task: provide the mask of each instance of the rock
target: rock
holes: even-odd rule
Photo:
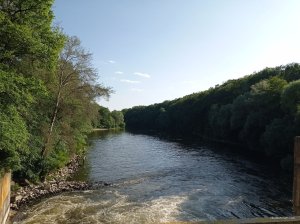
[[[18,210],[19,208],[16,203],[11,203],[10,206],[11,209],[14,210]]]
[[[44,184],[44,189],[49,191],[51,189],[51,185],[50,182],[46,184]]]
[[[80,160],[78,156],[72,159],[67,167],[65,167],[53,173],[49,174],[46,181],[34,185],[27,180],[25,180],[27,186],[19,188],[18,191],[12,194],[11,201],[12,202],[11,207],[12,209],[17,210],[23,205],[44,197],[48,197],[62,192],[69,191],[83,190],[96,189],[100,187],[107,186],[111,186],[111,184],[103,182],[93,183],[95,184],[77,181],[67,181],[67,178],[77,171],[79,164]]]
[[[33,185],[31,182],[26,179],[24,181],[28,186],[32,187]]]
[[[16,196],[14,201],[21,201],[23,197],[24,196],[18,195]]]

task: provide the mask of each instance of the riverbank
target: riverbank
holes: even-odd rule
[[[20,187],[16,190],[11,192],[11,210],[18,210],[23,205],[29,203],[34,200],[36,200],[42,197],[46,197],[48,195],[56,194],[65,191],[73,189],[83,189],[88,186],[85,182],[81,182],[67,181],[78,169],[81,163],[82,159],[78,156],[74,156],[67,166],[60,169],[55,172],[49,174],[44,182],[36,183],[38,184],[33,184],[27,181],[27,186]]]
[[[93,131],[108,131],[110,129],[104,128],[94,128]]]
[[[93,131],[107,131],[120,130],[124,130],[124,128],[94,128]]]
[[[9,216],[10,222],[13,222],[15,219],[20,220],[22,216],[19,212],[25,207],[41,200],[41,199],[51,197],[59,194],[64,192],[79,191],[94,189],[111,185],[104,182],[90,183],[82,181],[74,181],[70,180],[72,176],[76,173],[83,162],[82,158],[78,156],[74,156],[67,166],[60,169],[48,175],[45,181],[35,184],[28,182],[27,181],[28,185],[11,192],[11,211]]]

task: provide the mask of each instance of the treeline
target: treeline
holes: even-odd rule
[[[76,37],[70,37],[63,33],[61,29],[52,25],[54,16],[51,10],[53,0],[1,0],[0,5],[0,144],[0,169],[13,169],[14,178],[26,178],[32,180],[39,180],[52,170],[65,165],[74,154],[82,153],[86,144],[86,135],[93,129],[92,125],[98,116],[98,106],[95,102],[97,97],[109,97],[111,89],[96,83],[97,71],[91,66],[92,55],[80,46],[80,40]]]
[[[114,110],[115,111],[110,111],[108,108],[100,106],[98,106],[98,119],[94,122],[94,126],[95,128],[114,129],[121,129],[125,128],[124,117],[122,112]]]
[[[290,162],[293,154],[293,140],[295,135],[300,135],[300,65],[295,63],[273,68],[267,68],[261,71],[239,79],[231,80],[202,92],[196,93],[174,100],[148,106],[139,106],[124,110],[126,127],[130,129],[150,129],[185,135],[196,135],[204,138],[241,144],[244,148],[264,154],[277,160],[281,160],[281,164],[284,166]]]

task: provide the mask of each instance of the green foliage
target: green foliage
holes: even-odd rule
[[[20,154],[28,152],[28,148],[27,145],[29,137],[29,133],[27,132],[26,125],[22,118],[18,113],[15,107],[11,106],[7,106],[4,111],[1,107],[0,117],[1,121],[0,122],[0,155],[1,167],[3,168],[20,169]]]
[[[284,117],[286,118],[278,119],[274,119],[270,124],[266,126],[266,129],[262,136],[262,142],[265,147],[265,152],[266,150],[267,155],[272,155],[278,157],[282,157],[286,155],[288,153],[292,153],[293,145],[293,137],[295,133],[295,127],[293,126],[293,122],[288,118],[290,117]]]
[[[123,113],[120,111],[113,110],[111,113],[109,109],[101,106],[97,106],[98,110],[98,118],[96,122],[94,123],[94,127],[99,128],[104,128],[108,129],[115,128],[121,128],[121,129],[125,128],[124,117]]]
[[[300,65],[296,63],[291,63],[293,64],[289,64],[285,66],[281,66],[283,67],[281,69],[285,72],[282,72],[281,76],[283,76],[281,77],[289,82],[294,81],[300,79]]]
[[[18,76],[14,73],[5,72],[0,70],[0,143],[0,153],[1,167],[17,170],[22,168],[21,157],[29,154],[29,141],[31,137],[31,134],[28,129],[28,120],[31,116],[31,107],[37,103],[36,98],[46,93],[46,92],[41,83],[33,78],[25,78],[21,76]]]
[[[97,74],[91,63],[92,58],[90,53],[86,52],[80,45],[80,40],[76,37],[68,37],[64,48],[60,55],[57,71],[55,73],[51,82],[47,83],[47,86],[51,92],[48,104],[51,109],[46,111],[49,123],[45,123],[44,136],[44,143],[42,147],[41,157],[46,161],[43,165],[42,176],[53,169],[59,167],[71,157],[75,154],[82,154],[86,145],[87,134],[92,130],[92,125],[98,115],[98,106],[94,102],[99,97],[110,97],[111,89],[103,86],[95,82]]]
[[[40,159],[38,155],[43,137],[41,130],[42,123],[46,121],[45,117],[44,108],[39,107],[41,102],[49,97],[47,89],[40,74],[50,74],[56,67],[58,55],[64,43],[64,37],[58,29],[51,26],[53,17],[51,9],[53,1],[31,0],[18,0],[14,1],[4,0],[0,0],[0,7],[0,105],[1,109],[0,124],[1,128],[0,137],[0,145],[1,161],[0,166],[14,171],[14,175],[22,175],[26,178],[33,178],[38,175],[37,168]]]
[[[169,116],[167,112],[164,108],[160,108],[159,111],[159,116],[158,114],[157,118],[155,122],[157,127],[161,130],[166,130],[170,124],[170,120]]]
[[[195,135],[202,136],[207,138],[237,143],[246,146],[248,150],[253,150],[274,158],[279,159],[286,158],[291,153],[293,139],[295,135],[300,135],[300,68],[299,64],[290,64],[285,66],[281,66],[274,68],[267,68],[261,71],[236,80],[231,80],[202,92],[196,93],[174,100],[148,106],[141,106],[123,110],[127,129],[149,129],[187,135]]]
[[[70,157],[67,146],[64,142],[58,142],[55,147],[51,152],[43,161],[43,172],[47,173],[54,170],[58,168],[64,167],[67,162],[69,161]]]
[[[115,110],[111,112],[111,117],[113,118],[114,128],[125,128],[124,117],[123,113],[121,111],[117,111]]]
[[[299,105],[300,107],[300,80],[299,80],[291,82],[287,85],[282,94],[282,106],[291,113],[291,114],[296,116],[300,114]]]
[[[41,66],[47,66],[53,68],[56,64],[57,56],[63,45],[64,39],[60,31],[51,27],[53,15],[51,8],[53,0],[16,0],[12,1],[8,0],[0,0],[0,37],[1,41],[0,46],[1,51],[0,58],[0,63],[19,70],[23,63],[29,60],[32,65],[35,61]]]
[[[222,137],[226,137],[230,138],[230,119],[232,112],[232,106],[231,104],[219,106],[216,104],[215,104],[211,106],[211,109],[209,113],[209,126],[212,133],[214,133],[215,136]]]

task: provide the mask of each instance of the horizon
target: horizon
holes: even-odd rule
[[[217,1],[208,2],[192,0],[187,3],[179,0],[151,1],[100,1],[92,0],[87,3],[79,0],[69,1],[56,0],[53,7],[55,18],[55,23],[60,25],[68,35],[77,36],[81,39],[83,47],[93,54],[93,63],[99,74],[99,82],[112,87],[115,91],[107,102],[102,98],[98,103],[102,106],[107,107],[111,110],[119,110],[136,106],[153,104],[175,99],[198,92],[203,91],[232,79],[240,78],[266,68],[300,62],[300,32],[297,28],[300,17],[298,10],[300,6],[300,2],[293,0],[287,2],[266,0],[260,1],[242,2],[235,0],[225,2]]]

